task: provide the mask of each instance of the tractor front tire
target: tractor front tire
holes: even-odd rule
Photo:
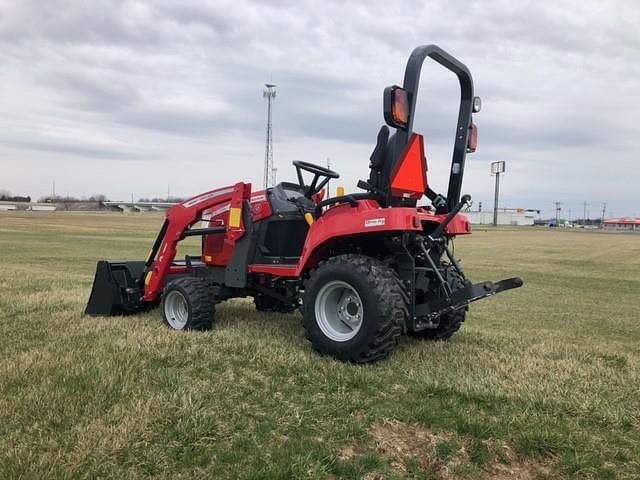
[[[372,362],[386,358],[396,346],[405,328],[408,315],[407,296],[402,283],[393,269],[379,260],[359,254],[346,254],[333,257],[319,265],[311,274],[305,285],[303,320],[306,336],[318,352],[345,361],[360,363]]]
[[[214,296],[208,284],[200,279],[192,277],[184,277],[171,282],[165,287],[162,297],[162,311],[164,323],[170,328],[176,330],[210,330],[213,325],[215,310]]]
[[[438,341],[446,341],[458,331],[465,320],[468,305],[461,308],[440,316],[438,328],[432,329],[427,329],[412,333],[411,335],[419,339]],[[463,279],[453,265],[443,262],[444,268],[444,277],[447,282],[453,291],[463,288],[465,284]]]

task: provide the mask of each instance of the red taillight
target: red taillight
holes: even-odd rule
[[[477,141],[478,133],[477,128],[475,124],[471,123],[470,127],[469,128],[469,132],[467,150],[468,153],[472,153],[476,151],[477,147]]]

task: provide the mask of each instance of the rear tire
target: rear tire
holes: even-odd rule
[[[192,277],[186,277],[172,281],[165,287],[162,298],[162,312],[164,323],[170,328],[176,330],[210,330],[213,325],[215,310],[214,296],[208,284],[200,279]]]
[[[314,270],[306,283],[303,310],[303,319],[306,336],[318,352],[335,357],[340,360],[361,363],[372,362],[386,358],[396,346],[399,338],[405,329],[408,313],[406,295],[403,286],[394,270],[381,261],[363,255],[347,254],[331,258]]]
[[[412,333],[411,335],[417,338],[436,341],[446,341],[459,330],[465,319],[468,306],[466,306],[439,317],[440,322],[438,327],[434,329],[428,329]],[[465,286],[463,278],[451,264],[447,263],[443,263],[444,268],[444,277],[453,292]]]

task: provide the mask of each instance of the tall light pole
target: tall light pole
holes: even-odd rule
[[[561,210],[562,202],[556,201],[554,203],[555,209],[556,227],[559,227],[559,213]]]
[[[276,85],[267,83],[265,86],[266,88],[263,92],[263,97],[267,99],[268,107],[267,117],[266,138],[265,153],[264,170],[263,185],[265,189],[275,184],[275,169],[273,157],[272,119],[272,102],[276,96]]]
[[[498,225],[498,210],[499,188],[499,182],[500,174],[505,172],[505,161],[497,161],[491,163],[491,174],[496,176],[495,185],[494,208],[493,223],[494,227]]]

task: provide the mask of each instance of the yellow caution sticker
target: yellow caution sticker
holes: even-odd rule
[[[149,285],[152,275],[152,271],[149,271],[146,276],[145,279],[145,283],[144,281],[145,287]]]
[[[205,258],[205,262],[210,263],[213,261],[213,257],[210,255],[205,255],[204,260]]]
[[[230,208],[229,213],[229,226],[233,228],[237,228],[240,227],[241,213],[241,208]]]

